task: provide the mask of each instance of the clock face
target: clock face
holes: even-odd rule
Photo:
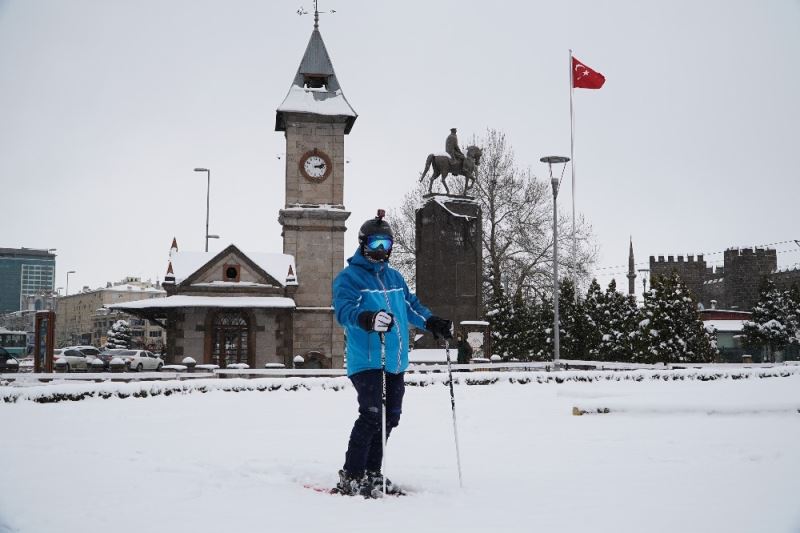
[[[315,149],[302,156],[299,162],[300,171],[307,180],[318,183],[323,181],[331,174],[332,167],[330,158],[322,152]]]

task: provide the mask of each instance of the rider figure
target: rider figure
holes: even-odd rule
[[[446,140],[446,144],[445,151],[454,161],[458,161],[459,164],[462,165],[465,158],[458,145],[458,140],[456,132],[457,132],[456,128],[451,128],[450,133]]]

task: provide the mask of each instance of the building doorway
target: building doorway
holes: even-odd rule
[[[211,330],[211,363],[223,368],[235,363],[245,363],[250,364],[248,347],[249,327],[246,315],[239,311],[227,311],[217,313],[214,317]]]

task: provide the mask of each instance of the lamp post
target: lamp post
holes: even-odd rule
[[[637,270],[642,276],[643,293],[643,297],[645,296],[647,291],[646,288],[647,281],[647,277],[645,274],[650,272],[650,270],[648,269],[639,269]]]
[[[569,158],[561,156],[545,156],[540,159],[541,162],[547,163],[551,180],[553,195],[553,293],[554,315],[553,336],[554,344],[553,369],[557,371],[560,357],[559,304],[558,263],[558,226],[557,197],[561,178],[566,167],[566,163],[570,161]],[[560,177],[554,176],[552,168],[554,164],[563,164],[562,172]]]
[[[194,171],[197,172],[207,172],[207,209],[206,218],[205,241],[205,251],[208,252],[208,242],[209,238],[220,238],[216,235],[213,236],[209,235],[209,223],[210,201],[210,169],[204,168],[195,168]]]
[[[69,339],[68,312],[68,308],[65,301],[64,316],[64,335],[65,339]],[[66,280],[65,297],[69,295],[68,289],[69,287],[69,278],[70,274],[76,273],[76,271],[72,270],[66,273]]]

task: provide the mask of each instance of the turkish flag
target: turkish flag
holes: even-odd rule
[[[605,77],[587,66],[572,56],[572,72],[573,88],[600,89],[605,82]]]

